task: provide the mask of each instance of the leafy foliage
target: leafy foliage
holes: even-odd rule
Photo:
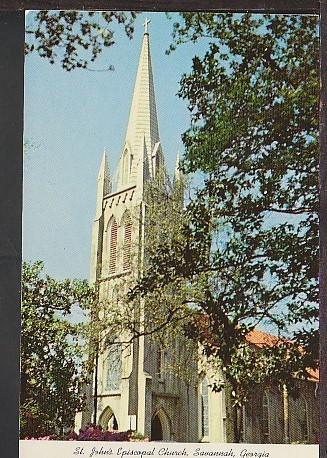
[[[168,285],[188,285],[189,303],[194,314],[193,322],[184,328],[188,336],[202,343],[205,354],[212,359],[231,386],[235,404],[246,402],[257,383],[286,385],[291,392],[297,391],[294,376],[308,377],[307,367],[317,367],[318,265],[318,119],[319,69],[317,16],[262,16],[198,13],[182,13],[181,22],[174,25],[174,42],[170,50],[185,42],[205,39],[209,46],[202,57],[194,56],[191,72],[182,76],[179,96],[187,101],[192,116],[190,129],[182,135],[186,151],[182,167],[186,173],[203,172],[205,176],[204,184],[187,205],[181,237],[175,237],[168,247],[164,243],[150,256],[148,268],[135,291],[146,297]],[[258,326],[276,334],[278,343],[257,347],[249,346],[245,337]]]
[[[110,47],[115,43],[114,32],[111,27],[115,22],[123,26],[127,37],[131,39],[134,31],[133,27],[133,23],[136,16],[136,12],[119,12],[115,11],[95,12],[71,11],[53,11],[44,10],[33,13],[32,20],[28,25],[26,29],[26,35],[25,54],[36,52],[41,57],[47,59],[52,64],[59,62],[64,70],[70,71],[77,68],[89,68],[89,62],[93,63],[105,47]],[[112,64],[105,70],[113,70]]]
[[[73,306],[77,304],[81,307],[87,307],[93,300],[93,292],[85,281],[71,280],[57,281],[50,277],[43,275],[43,262],[37,262],[33,264],[23,263],[22,296],[21,375],[22,379],[21,394],[21,437],[31,436],[35,437],[51,434],[61,434],[74,423],[75,413],[83,406],[83,397],[80,392],[80,387],[86,379],[86,374],[82,364],[83,344],[80,339],[80,325],[74,324],[68,318]]]

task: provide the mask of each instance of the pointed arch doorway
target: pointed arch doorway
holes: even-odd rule
[[[168,417],[164,411],[161,409],[155,413],[152,418],[151,425],[151,441],[171,441],[171,428],[170,421]]]
[[[109,406],[107,406],[102,413],[99,419],[99,423],[101,427],[105,430],[118,430],[118,423],[116,418],[112,410]]]

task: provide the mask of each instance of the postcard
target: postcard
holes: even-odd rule
[[[319,21],[317,15],[194,12],[166,13],[119,11],[44,11],[26,13],[23,249],[20,434],[21,457],[54,456],[221,456],[251,458],[318,456],[319,427],[318,300]]]

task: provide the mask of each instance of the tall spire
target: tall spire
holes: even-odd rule
[[[154,86],[151,60],[148,27],[149,22],[146,18],[142,46],[134,90],[130,112],[126,136],[126,140],[135,154],[140,151],[143,145],[143,136],[145,136],[145,140],[148,153],[150,155],[156,143],[159,142],[159,135]]]
[[[126,185],[126,177],[122,177],[126,169],[123,164],[123,156],[127,149],[132,157],[129,167],[130,171],[130,176],[129,183],[136,179],[137,171],[137,165],[143,154],[145,145],[148,164],[152,164],[152,155],[156,144],[160,142],[158,124],[151,59],[149,39],[148,25],[150,21],[146,19],[144,25],[143,41],[141,51],[134,89],[130,111],[124,149],[122,153],[121,172],[121,176],[119,181],[120,185]]]

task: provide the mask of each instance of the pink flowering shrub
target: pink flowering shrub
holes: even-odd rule
[[[132,433],[131,431],[126,431],[122,432],[116,431],[104,431],[101,426],[91,424],[86,426],[85,428],[80,430],[78,435],[75,433],[71,433],[77,436],[74,438],[67,437],[68,440],[91,441],[130,441]]]
[[[65,440],[72,441],[76,440],[79,441],[129,441],[133,440],[133,431],[105,431],[100,425],[89,424],[84,428],[79,430],[78,434],[73,431],[64,436],[50,435],[45,436],[41,437],[28,437],[24,440]]]

